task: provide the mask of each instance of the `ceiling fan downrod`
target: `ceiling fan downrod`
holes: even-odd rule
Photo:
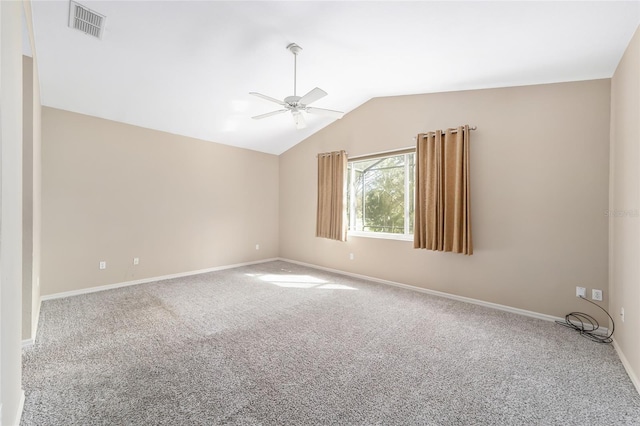
[[[297,56],[300,51],[302,51],[301,47],[295,43],[291,43],[286,47],[294,56],[294,97],[297,96],[297,92],[296,88],[297,84]]]

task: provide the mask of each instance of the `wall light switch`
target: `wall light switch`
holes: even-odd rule
[[[136,265],[140,264],[139,263],[139,258],[137,257],[136,256],[133,260],[133,264]]]
[[[99,265],[99,269],[102,270],[106,269],[106,261],[100,261]]]
[[[582,297],[586,298],[586,288],[582,287],[576,287],[576,297]]]

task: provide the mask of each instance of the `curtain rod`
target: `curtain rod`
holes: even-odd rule
[[[348,154],[346,151],[342,150],[337,150],[339,151],[334,151],[322,153],[317,154],[316,157],[326,156],[330,156],[334,154],[339,154],[343,152],[348,155]]]
[[[451,128],[446,130],[451,130],[451,133],[457,133],[457,128]],[[469,126],[469,130],[476,130],[477,128],[477,126]],[[434,133],[433,131],[429,131],[431,132],[427,132],[424,134]],[[417,137],[413,137],[413,140],[416,140]]]
[[[380,156],[386,154],[398,153],[398,154],[412,150],[416,147],[408,147],[404,148],[386,151],[378,152],[378,153],[362,155],[354,157],[350,157],[349,160],[353,160],[368,157],[373,157]],[[325,153],[317,154],[316,157],[322,156],[326,156],[337,153],[343,152],[343,150],[338,151],[334,151]],[[451,133],[457,133],[457,128],[450,128]],[[477,130],[477,126],[469,126],[469,130]],[[414,142],[417,137],[413,137]],[[344,151],[347,155],[349,154],[345,151]],[[428,133],[432,133],[434,132],[426,132]]]

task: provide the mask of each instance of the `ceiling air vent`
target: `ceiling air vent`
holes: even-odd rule
[[[79,30],[87,34],[95,37],[101,39],[106,18],[105,16],[95,12],[80,4],[70,0],[69,21],[69,27]]]

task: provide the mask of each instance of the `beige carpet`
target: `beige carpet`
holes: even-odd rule
[[[611,345],[599,345],[552,323],[281,262],[268,263],[43,302],[36,345],[24,350],[24,387],[26,394],[22,425],[212,425],[216,424],[265,425],[351,424],[500,425],[640,425],[640,400]]]

